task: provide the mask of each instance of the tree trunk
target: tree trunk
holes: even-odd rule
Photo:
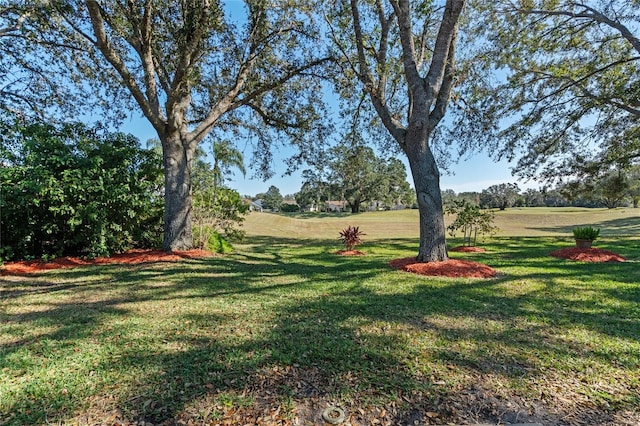
[[[408,158],[415,186],[419,211],[420,231],[420,242],[417,260],[421,262],[433,262],[444,261],[448,259],[446,244],[444,217],[439,181],[440,175],[435,159],[428,145],[429,133],[422,128],[417,131],[408,131],[406,137],[406,146],[405,150]]]
[[[191,172],[193,153],[193,149],[189,149],[189,144],[181,138],[181,134],[177,131],[166,135],[161,139],[163,146],[163,158],[165,182],[165,202],[163,251],[171,251],[188,250],[193,248],[192,219]]]

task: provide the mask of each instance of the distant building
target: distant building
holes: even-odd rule
[[[329,212],[342,212],[346,210],[347,202],[345,201],[335,201],[331,200],[326,202],[326,211]]]
[[[253,201],[249,199],[245,199],[244,202],[248,205],[249,211],[263,212],[263,208],[262,206],[263,200],[258,199],[258,200]]]
[[[301,211],[308,212],[316,212],[320,211],[319,207],[314,203],[313,203],[301,209]]]

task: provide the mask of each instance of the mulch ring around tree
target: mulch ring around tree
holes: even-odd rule
[[[490,278],[497,275],[497,271],[486,265],[471,261],[456,259],[449,259],[445,261],[437,262],[418,262],[415,257],[394,259],[388,264],[393,268],[412,273],[429,276],[459,277],[480,278]]]
[[[606,262],[625,262],[625,258],[613,252],[606,250],[593,247],[589,248],[568,247],[551,252],[550,255],[554,257],[576,261],[589,262],[595,262],[599,263]]]
[[[12,262],[6,262],[0,269],[0,275],[27,275],[49,270],[92,265],[117,264],[136,264],[160,262],[170,262],[179,261],[185,259],[199,259],[212,256],[211,252],[204,250],[195,250],[166,252],[158,250],[149,250],[135,249],[119,254],[115,254],[110,257],[103,257],[92,259],[85,259],[77,257],[60,257],[47,262],[36,260]]]

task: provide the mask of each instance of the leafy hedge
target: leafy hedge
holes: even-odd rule
[[[0,133],[0,257],[20,259],[67,255],[104,256],[136,246],[148,247],[157,245],[161,239],[163,206],[162,199],[162,161],[157,152],[141,149],[138,140],[130,135],[108,132],[99,127],[90,128],[78,123],[57,126],[43,123],[4,123]]]

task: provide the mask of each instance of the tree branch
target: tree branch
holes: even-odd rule
[[[408,0],[393,0],[391,3],[394,9],[398,22],[402,52],[402,56],[404,72],[410,91],[414,97],[424,90],[424,81],[420,75],[416,61],[416,57],[413,32],[412,27],[410,6]]]
[[[301,126],[300,124],[287,122],[287,121],[276,118],[271,114],[268,113],[254,103],[249,102],[244,104],[250,108],[260,116],[265,124],[269,126],[287,128],[300,128]]]
[[[152,0],[146,0],[144,6],[144,11],[142,19],[140,23],[140,30],[141,58],[143,66],[147,96],[152,110],[157,116],[161,116],[160,106],[156,84],[156,78],[157,74],[154,59],[152,45],[152,23],[151,19],[152,11]]]
[[[4,28],[0,28],[0,37],[5,35],[19,30],[22,26],[24,21],[29,17],[30,13],[28,12],[20,14],[15,24]],[[11,8],[6,8],[0,12],[0,16],[11,11]]]
[[[445,66],[442,85],[438,93],[437,99],[434,108],[429,115],[430,128],[434,129],[444,116],[450,99],[455,76],[455,49],[457,37],[457,24],[456,27],[455,32],[450,42],[451,44],[449,50],[449,59]]]
[[[608,17],[603,13],[585,4],[579,3],[572,3],[577,7],[583,8],[585,10],[581,12],[575,12],[564,10],[530,10],[518,8],[515,10],[521,13],[534,14],[552,16],[565,16],[573,18],[581,18],[590,19],[596,22],[604,24],[619,32],[632,46],[640,54],[640,38],[636,37],[629,29],[629,28],[617,20],[612,19]]]
[[[375,109],[383,124],[398,143],[403,147],[405,143],[404,139],[406,131],[399,121],[394,118],[391,114],[384,98],[384,92],[380,93],[374,87],[374,80],[367,64],[363,41],[363,37],[357,0],[351,0],[351,9],[353,21],[355,39],[358,55],[359,69],[357,74],[364,85],[365,92],[369,94],[370,98]]]
[[[447,66],[453,59],[453,54],[452,49],[454,45],[458,30],[458,21],[465,4],[465,0],[447,0],[441,24],[437,36],[432,59],[428,72],[425,78],[430,96],[439,96]],[[401,0],[405,2],[408,0]]]
[[[361,26],[359,9],[357,4],[357,0],[351,0],[351,9],[353,20],[354,32],[356,44],[359,65],[358,74],[359,78],[365,85],[366,90],[369,91],[373,90],[374,80],[366,60],[363,35]]]
[[[222,115],[233,108],[234,103],[244,87],[247,80],[253,69],[256,60],[258,56],[257,51],[262,39],[258,38],[259,28],[261,23],[264,18],[264,11],[262,8],[259,13],[251,14],[251,29],[249,38],[250,44],[246,59],[238,58],[241,62],[235,79],[235,83],[209,111],[206,116],[192,132],[194,136],[193,140],[194,144],[199,143],[208,133]],[[241,105],[235,105],[236,108]]]
[[[529,73],[538,74],[550,79],[554,79],[556,78],[567,81],[568,83],[539,99],[537,100],[540,101],[555,96],[564,91],[572,87],[576,87],[584,94],[590,98],[604,102],[605,102],[620,108],[636,116],[640,116],[640,110],[630,105],[627,105],[620,102],[616,102],[606,97],[596,95],[591,92],[585,87],[580,85],[585,81],[591,77],[617,65],[640,60],[640,56],[637,57],[627,58],[612,62],[589,73],[577,79],[573,79],[569,77],[561,76],[556,76],[546,72],[534,70],[519,70]]]
[[[299,75],[302,75],[306,71],[317,66],[330,61],[334,58],[330,57],[326,57],[324,58],[320,58],[308,63],[303,66],[291,69],[278,79],[274,81],[259,87],[242,98],[234,102],[233,108],[237,108],[239,106],[247,104],[263,94],[272,90],[282,85],[291,79]]]
[[[114,68],[118,73],[140,107],[145,115],[159,133],[164,131],[163,127],[163,123],[160,117],[156,115],[144,95],[134,77],[131,73],[122,59],[111,45],[105,30],[102,9],[96,0],[86,0],[86,2],[96,40],[95,44],[107,60]]]
[[[381,27],[381,32],[378,51],[376,54],[376,58],[378,66],[379,81],[376,89],[381,98],[385,97],[388,70],[387,67],[387,59],[389,32],[391,27],[391,23],[395,16],[395,12],[388,18],[385,17],[384,10],[381,0],[377,0],[376,4],[378,11],[378,17]]]

